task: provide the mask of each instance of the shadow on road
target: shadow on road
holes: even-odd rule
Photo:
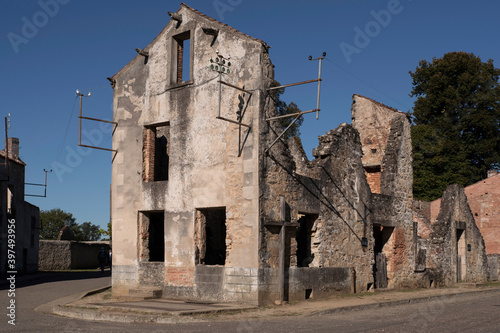
[[[59,281],[69,281],[74,280],[93,279],[112,276],[110,270],[105,270],[103,274],[98,270],[93,271],[43,271],[32,274],[20,275],[16,276],[16,283],[15,281],[16,288],[41,284]],[[7,279],[9,276],[1,279],[0,282],[0,290],[4,290],[9,289],[9,282]]]

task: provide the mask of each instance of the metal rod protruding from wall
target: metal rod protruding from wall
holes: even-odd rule
[[[52,172],[52,170],[48,170],[44,169],[45,175],[45,180],[44,184],[29,183],[25,183],[25,185],[36,186],[43,186],[44,188],[44,195],[37,195],[29,194],[25,194],[25,196],[40,197],[46,197],[47,195],[47,174],[48,172]]]
[[[322,65],[322,61],[326,56],[326,51],[325,53],[324,51],[322,56],[315,59],[312,59],[311,55],[309,58],[310,62],[311,61],[319,60],[319,64],[318,81],[317,101],[317,105],[316,109],[318,110],[316,113],[316,119],[319,119],[320,102],[320,98],[321,80]]]
[[[79,96],[80,101],[79,102],[79,140],[78,145],[81,145],[81,138],[82,120],[82,98],[85,97],[90,97],[91,95],[91,93],[89,91],[87,95],[82,94],[77,88],[76,93],[76,95]]]
[[[117,122],[104,120],[95,118],[87,117],[82,116],[82,97],[90,97],[91,93],[89,91],[87,95],[82,94],[79,90],[76,90],[76,94],[80,97],[80,104],[79,125],[79,139],[78,146],[95,149],[103,150],[108,151],[117,152],[117,150],[113,149],[98,147],[94,146],[84,145],[81,143],[82,123],[82,119],[101,122],[108,123],[115,125],[115,129],[118,124]]]

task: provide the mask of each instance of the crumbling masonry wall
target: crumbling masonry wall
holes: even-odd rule
[[[261,226],[260,257],[262,270],[260,296],[261,301],[276,299],[279,243],[279,227],[265,225],[267,221],[275,221],[279,219],[279,197],[284,196],[290,209],[289,215],[291,222],[297,222],[306,215],[310,220],[310,235],[306,240],[310,242],[310,257],[303,263],[298,257],[297,230],[287,227],[287,238],[286,251],[289,285],[288,295],[290,300],[303,300],[309,289],[315,297],[323,297],[333,293],[350,291],[352,282],[358,291],[366,290],[373,282],[372,268],[373,260],[372,246],[373,242],[369,218],[368,207],[370,200],[370,192],[361,163],[362,152],[358,134],[350,125],[342,124],[337,128],[320,137],[318,148],[314,150],[315,159],[309,163],[298,138],[292,138],[285,142],[279,142],[270,151],[267,158],[263,161],[261,213],[262,227]],[[361,241],[364,236],[368,239],[368,246],[363,247]],[[352,269],[356,274],[353,280]],[[270,140],[271,133],[266,139]]]
[[[436,276],[438,285],[448,285],[459,281],[472,282],[486,282],[488,279],[488,267],[484,241],[475,223],[474,218],[470,210],[463,187],[459,185],[450,185],[445,192],[441,200],[441,205],[440,212],[435,223],[432,226],[432,231],[429,238],[431,249],[431,261],[436,267],[437,272]],[[461,255],[461,261],[457,258]]]
[[[371,99],[354,93],[351,111],[352,125],[359,133],[363,152],[362,160],[368,182],[370,186],[372,193],[381,193],[381,176],[383,169],[382,162],[386,152],[387,143],[391,129],[392,121],[395,116],[402,114],[402,112]]]

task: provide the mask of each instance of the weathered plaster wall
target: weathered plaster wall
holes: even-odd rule
[[[150,53],[146,62],[143,56],[138,56],[115,76],[114,101],[114,117],[118,124],[113,140],[113,148],[118,150],[113,165],[112,181],[114,253],[113,294],[126,294],[130,288],[140,288],[142,272],[148,271],[156,277],[152,280],[164,281],[164,294],[191,297],[202,297],[196,273],[203,270],[195,267],[194,225],[196,209],[222,207],[226,208],[226,257],[223,284],[224,292],[222,297],[229,300],[256,300],[256,293],[244,292],[238,288],[230,268],[246,268],[250,276],[252,268],[258,268],[258,222],[259,191],[258,182],[258,135],[262,89],[262,77],[268,70],[265,66],[272,66],[262,42],[240,33],[183,5],[178,13],[182,15],[182,24],[172,20],[154,41],[144,49]],[[169,126],[169,160],[168,181],[143,182],[143,128],[164,123]],[[141,263],[138,254],[138,216],[146,211],[165,211],[165,253],[164,270]],[[252,125],[251,129],[216,119],[218,107],[218,73],[210,70],[210,59],[215,59],[217,50],[224,56],[231,56],[231,73],[222,77],[223,81],[253,91],[253,95],[222,85],[221,116],[236,121],[236,112],[239,108],[243,114],[243,123]],[[174,36],[190,31],[191,59],[190,80],[182,83],[173,83],[175,57],[173,53]],[[220,29],[217,39],[204,33],[202,27]]]

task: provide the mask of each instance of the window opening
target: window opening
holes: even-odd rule
[[[190,32],[188,31],[174,37],[174,42],[176,49],[176,62],[175,75],[176,83],[179,83],[190,80],[190,57],[191,51]]]
[[[225,265],[226,253],[226,213],[225,208],[209,208],[207,209],[199,209],[196,213],[196,229],[195,233],[196,251],[196,264],[213,265]]]
[[[169,125],[150,126],[146,127],[144,131],[143,158],[143,181],[147,182],[152,181],[163,181],[168,180],[169,156]]]
[[[140,214],[140,257],[141,261],[148,261],[152,262],[159,261],[164,261],[165,243],[164,238],[164,227],[165,219],[164,212],[144,212]]]
[[[297,267],[308,267],[312,262],[314,258],[311,247],[313,234],[312,228],[317,217],[317,215],[309,214],[299,214],[298,222],[300,225],[296,232],[297,250]]]

